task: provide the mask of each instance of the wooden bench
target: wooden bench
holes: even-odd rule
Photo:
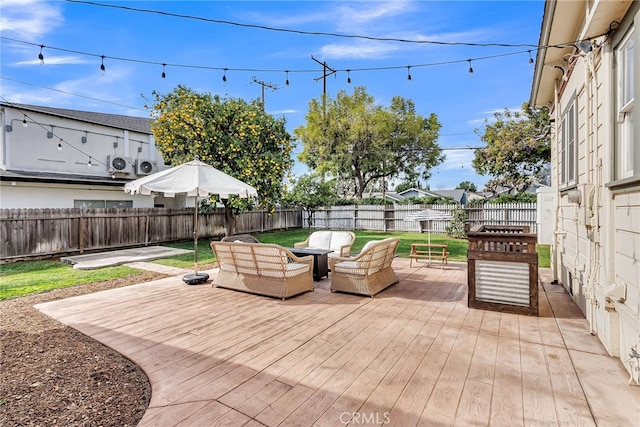
[[[441,260],[442,269],[444,269],[445,264],[447,264],[448,253],[446,244],[435,244],[415,243],[411,245],[411,251],[409,256],[410,260],[410,267],[413,267],[413,263],[414,259],[418,263],[420,259],[434,260]]]

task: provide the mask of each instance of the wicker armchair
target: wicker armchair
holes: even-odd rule
[[[313,273],[313,256],[297,257],[285,248],[274,244],[231,242],[214,242],[210,243],[219,265],[220,269],[213,282],[213,286],[284,299],[314,289]]]
[[[332,273],[331,278],[331,290],[336,291],[366,295],[372,297],[376,294],[399,281],[391,265],[399,242],[398,238],[389,238],[379,241],[373,241],[367,242],[360,253],[355,257],[343,257],[331,258],[329,262]]]

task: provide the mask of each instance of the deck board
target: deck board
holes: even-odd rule
[[[140,426],[217,425],[318,426],[361,425],[429,426],[480,425],[504,426],[563,425],[590,426],[611,422],[619,426],[636,415],[632,412],[640,403],[640,388],[626,387],[625,372],[618,360],[610,357],[589,330],[574,303],[559,286],[540,286],[540,317],[524,316],[467,308],[466,265],[452,262],[444,269],[425,266],[410,268],[406,259],[394,259],[394,268],[401,281],[373,298],[329,292],[330,279],[316,282],[316,290],[284,301],[204,285],[187,286],[177,277],[41,304],[36,308],[121,352],[143,368],[152,383],[152,400]],[[609,367],[604,373],[589,367],[600,365]]]

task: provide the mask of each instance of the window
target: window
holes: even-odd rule
[[[118,208],[133,208],[133,201],[121,200],[74,200],[74,208],[91,209]]]
[[[623,39],[616,51],[617,83],[617,133],[616,137],[617,149],[616,176],[617,179],[632,177],[639,171],[635,166],[635,158],[639,153],[634,152],[633,116],[634,100],[634,53],[635,45],[633,35],[633,29]]]
[[[560,188],[572,185],[576,183],[576,157],[577,144],[576,140],[577,132],[577,123],[575,102],[575,98],[570,102],[561,119],[561,136],[559,158]]]

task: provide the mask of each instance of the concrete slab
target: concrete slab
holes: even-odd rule
[[[189,250],[160,246],[143,247],[103,252],[65,257],[61,258],[61,261],[73,264],[73,269],[89,270],[135,262],[146,261],[193,253],[193,250]]]

